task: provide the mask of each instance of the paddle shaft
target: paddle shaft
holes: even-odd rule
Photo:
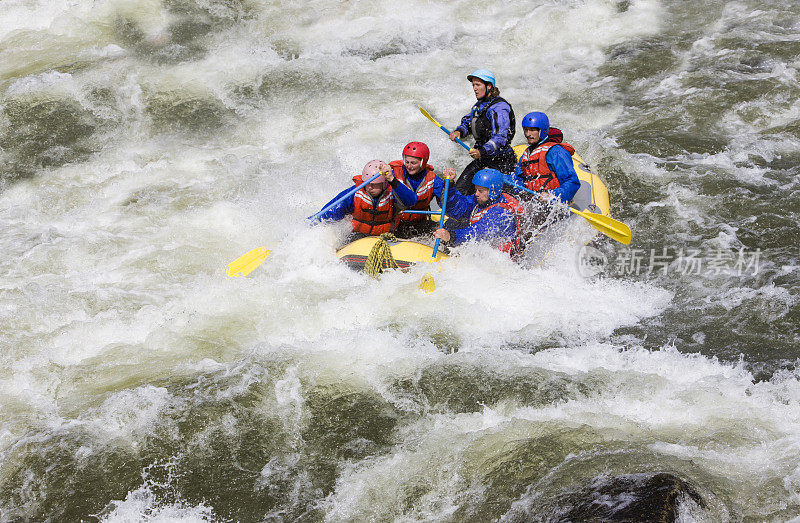
[[[364,187],[370,183],[379,176],[382,174],[379,172],[366,181],[352,189],[342,196],[327,205],[321,210],[319,212],[308,218],[311,221],[317,220],[322,215],[329,210],[357,192],[359,190]]]
[[[527,188],[527,187],[517,185],[513,183],[508,183],[507,178],[507,176],[504,176],[504,183],[510,185],[519,190],[521,190],[530,194],[536,195],[540,195],[540,193]]]
[[[448,176],[445,180],[441,213],[439,224],[439,228],[442,228],[444,222],[448,196],[449,188],[450,177]],[[432,255],[431,257],[435,259],[437,255],[440,242],[440,238],[436,238]]]
[[[521,190],[530,194],[535,195],[541,196],[541,193],[532,190],[527,188],[528,187],[521,186],[511,183],[512,184],[508,184],[519,190]],[[576,213],[577,214],[581,215],[581,211],[578,211],[569,206],[569,210]],[[506,181],[506,177],[504,177],[504,183],[509,183]]]

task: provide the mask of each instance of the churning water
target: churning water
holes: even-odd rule
[[[2,0],[0,21],[0,521],[396,520],[401,521],[647,519],[653,506],[682,521],[782,521],[800,517],[800,375],[797,368],[800,327],[800,185],[800,11],[794,1],[540,0],[500,3],[365,0],[292,3],[263,0]],[[417,288],[425,266],[370,279],[339,264],[332,250],[346,234],[347,223],[309,229],[303,220],[344,187],[368,159],[394,160],[410,139],[428,142],[435,167],[467,165],[466,155],[417,112],[421,104],[451,128],[475,100],[464,76],[477,67],[490,67],[518,116],[543,109],[610,188],[614,215],[633,229],[631,249],[607,246],[602,276],[583,277],[574,239],[592,232],[583,222],[539,264],[524,268],[483,246],[467,246],[435,272],[436,290],[428,295]],[[226,279],[225,264],[259,244],[273,253],[248,279]]]

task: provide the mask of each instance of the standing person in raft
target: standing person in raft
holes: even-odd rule
[[[529,112],[522,120],[523,132],[529,145],[521,156],[514,170],[513,179],[514,185],[521,186],[538,193],[539,198],[534,198],[535,209],[531,214],[530,225],[536,227],[544,223],[554,209],[553,204],[559,202],[568,205],[580,187],[580,181],[574,167],[572,156],[575,151],[574,147],[562,141],[561,131],[550,133],[549,117],[543,112]],[[559,219],[569,214],[565,207],[554,218]],[[530,194],[518,190],[525,199],[531,199]]]
[[[469,152],[473,160],[463,171],[454,186],[464,195],[471,195],[476,191],[471,180],[476,172],[484,168],[493,168],[510,175],[514,169],[516,157],[510,145],[515,133],[515,118],[513,110],[508,102],[499,96],[500,92],[496,85],[494,74],[486,69],[478,69],[466,77],[472,84],[473,91],[477,100],[470,112],[463,117],[460,124],[450,135],[450,139],[463,138],[471,133],[475,139],[475,145]]]
[[[430,154],[428,146],[421,142],[410,142],[404,148],[402,154],[402,160],[393,161],[389,163],[395,178],[402,184],[416,193],[417,199],[416,204],[406,209],[411,210],[430,211],[430,203],[435,197],[441,207],[443,195],[444,181],[434,173],[433,167],[428,164]],[[430,234],[436,229],[436,223],[430,220],[427,215],[400,212],[397,217],[398,221],[395,234],[399,237],[406,238]]]
[[[365,165],[361,175],[353,176],[353,181],[357,186],[376,174],[381,173],[376,179],[318,217],[318,221],[338,221],[348,215],[352,215],[352,227],[353,231],[346,241],[348,243],[367,236],[377,236],[394,230],[398,201],[405,207],[411,207],[417,203],[417,197],[415,193],[396,179],[390,166],[381,160],[372,160]],[[339,193],[332,201],[336,200],[352,189],[348,189]]]
[[[433,236],[454,246],[473,240],[490,242],[497,248],[514,256],[521,253],[520,230],[520,220],[523,210],[518,200],[502,191],[505,176],[496,169],[486,168],[478,171],[471,181],[475,186],[475,194],[469,196],[461,194],[457,189],[449,193],[447,201],[447,214],[457,220],[469,218],[469,226],[450,230],[443,228],[437,229]],[[449,219],[445,226],[449,228],[453,222]]]

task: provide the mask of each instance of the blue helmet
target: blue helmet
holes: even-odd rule
[[[477,69],[466,77],[471,82],[475,78],[479,79],[486,83],[490,83],[496,87],[495,78],[493,73],[487,69]]]
[[[541,112],[530,112],[523,117],[521,125],[523,129],[526,128],[538,128],[540,132],[540,140],[547,138],[549,129],[549,120],[546,114]]]
[[[473,176],[472,183],[477,186],[489,188],[489,196],[490,200],[494,200],[499,196],[502,191],[504,181],[504,177],[502,173],[496,169],[490,168],[485,168],[480,170]]]

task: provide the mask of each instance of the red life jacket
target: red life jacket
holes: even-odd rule
[[[520,158],[520,164],[522,168],[522,175],[524,186],[530,190],[537,191],[545,191],[555,189],[561,185],[555,173],[548,166],[546,160],[546,155],[550,148],[555,145],[559,145],[563,147],[572,155],[575,151],[574,147],[567,143],[563,142],[559,142],[555,139],[548,138],[548,140],[534,148],[528,147],[523,153]]]
[[[354,193],[354,209],[352,217],[352,231],[375,236],[389,232],[393,229],[394,210],[394,198],[391,186],[388,186],[380,197],[376,206],[372,197],[367,192],[365,187]],[[363,182],[362,178],[360,174],[352,179],[357,185]]]
[[[424,181],[421,181],[416,190],[417,202],[414,206],[410,207],[409,210],[430,210],[430,203],[434,196],[434,181],[436,176],[431,165],[427,165],[423,168],[426,170]],[[403,161],[398,160],[389,163],[393,170],[393,174],[397,180],[411,189],[411,184],[406,179],[403,168]],[[399,217],[399,221],[406,222],[418,222],[428,219],[426,215],[418,214],[400,213]]]
[[[501,197],[497,202],[480,209],[477,205],[474,207],[470,216],[469,224],[471,225],[482,219],[489,210],[494,207],[501,207],[513,215],[516,229],[513,239],[496,246],[502,251],[513,255],[520,250],[521,244],[521,228],[520,217],[525,212],[519,201],[513,197],[505,193],[501,193]]]

